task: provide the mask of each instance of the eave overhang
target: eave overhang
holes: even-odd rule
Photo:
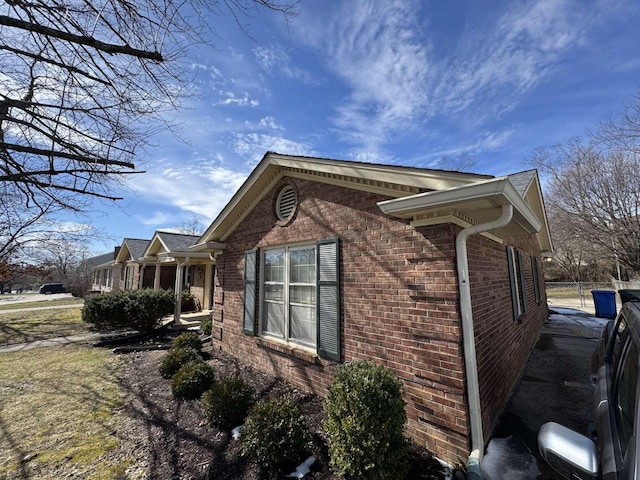
[[[196,252],[217,253],[221,253],[227,245],[225,243],[217,242],[209,242],[197,243],[189,248],[190,251]]]
[[[512,205],[514,209],[512,221],[506,226],[492,233],[501,237],[535,234],[541,231],[543,225],[526,202],[520,195],[506,176],[438,191],[424,193],[378,202],[378,206],[385,214],[399,218],[410,220],[417,225],[422,225],[430,223],[441,223],[456,218],[469,225],[484,223],[494,220],[500,216],[503,205]],[[541,247],[544,251],[546,246],[541,243]]]
[[[477,182],[494,177],[483,175],[376,164],[278,154],[274,152],[267,152],[260,163],[256,167],[205,232],[195,244],[200,245],[209,242],[224,242],[260,200],[265,197],[283,176],[311,180],[384,195],[395,198],[414,195],[421,192],[444,189]]]

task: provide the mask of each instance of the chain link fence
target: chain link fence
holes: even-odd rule
[[[616,291],[615,285],[611,282],[545,282],[546,293],[548,298],[557,299],[579,299],[581,307],[586,306],[588,301],[590,306],[593,303],[591,290],[607,290]]]

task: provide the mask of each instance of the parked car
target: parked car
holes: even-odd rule
[[[39,293],[43,294],[66,293],[66,287],[64,284],[60,283],[49,283],[41,286]]]
[[[640,442],[637,437],[640,414],[640,406],[638,393],[640,356],[640,302],[630,301],[624,304],[616,319],[604,328],[600,346],[594,355],[593,366],[598,370],[593,379],[596,383],[595,428],[591,438],[580,434],[554,422],[544,423],[538,434],[538,443],[541,456],[565,479],[640,480]]]

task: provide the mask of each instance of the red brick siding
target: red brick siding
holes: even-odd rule
[[[402,380],[408,418],[407,433],[438,456],[452,462],[467,458],[470,445],[455,259],[455,235],[459,228],[449,225],[414,228],[406,222],[383,216],[376,204],[383,196],[305,180],[283,179],[278,186],[263,199],[225,241],[227,247],[217,261],[213,321],[214,344],[256,367],[280,376],[308,391],[324,395],[335,371],[336,364],[328,361],[305,361],[302,355],[287,354],[285,349],[267,348],[242,332],[244,252],[252,249],[336,237],[341,240],[341,299],[343,360],[370,359],[392,368]],[[274,199],[284,182],[292,182],[298,189],[299,206],[294,219],[283,227],[273,213]],[[494,280],[507,288],[506,258],[501,258]],[[487,321],[481,320],[480,334],[484,335],[483,360],[492,353],[487,342]],[[496,257],[504,247],[494,242],[480,244]],[[473,257],[472,286],[478,275],[480,258]],[[510,295],[505,295],[502,315],[511,314]],[[483,375],[491,380],[494,372],[483,365]],[[492,263],[485,269],[497,268]]]
[[[477,358],[483,421],[485,438],[491,433],[517,382],[543,325],[547,318],[546,298],[541,288],[542,300],[538,306],[535,301],[531,263],[531,255],[535,255],[539,263],[539,276],[543,275],[539,248],[534,236],[506,238],[504,246],[480,236],[474,236],[469,241],[469,264]],[[517,321],[513,320],[506,253],[507,244],[522,252],[525,277],[525,291],[527,299],[527,310]]]

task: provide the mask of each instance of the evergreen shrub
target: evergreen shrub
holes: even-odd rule
[[[303,460],[307,452],[311,436],[303,414],[299,406],[293,401],[289,399],[270,399],[258,403],[250,410],[243,427],[241,440],[241,452],[252,462],[258,465],[261,469],[271,471],[275,470],[280,471],[294,467]]]
[[[185,364],[173,375],[171,385],[172,393],[174,397],[179,398],[193,400],[198,398],[214,384],[215,380],[215,373],[212,367],[203,361],[193,361]]]
[[[180,368],[187,363],[192,362],[204,361],[197,351],[191,348],[174,348],[170,349],[161,362],[159,368],[161,375],[165,378],[170,378],[177,373]]]
[[[186,332],[181,334],[173,340],[172,344],[173,348],[190,348],[199,352],[202,348],[202,343],[200,339],[199,335],[193,332]]]
[[[238,376],[226,376],[219,379],[209,390],[204,393],[202,400],[202,409],[208,421],[219,428],[228,430],[243,424],[249,410],[255,404],[255,389],[246,383],[243,379]]]
[[[403,478],[407,468],[407,442],[403,436],[403,428],[406,421],[405,403],[401,395],[401,384],[392,371],[387,368],[369,361],[357,361],[341,365],[329,387],[324,409],[327,416],[325,426],[328,436],[330,461],[335,473],[354,480],[382,480]]]

